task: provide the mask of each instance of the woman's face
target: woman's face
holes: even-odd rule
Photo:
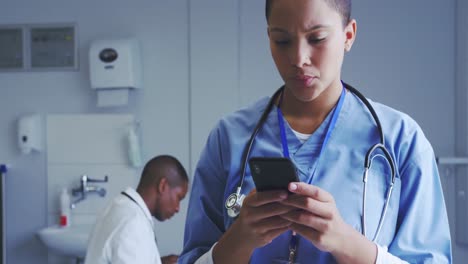
[[[349,50],[354,39],[356,25],[354,20],[344,28],[340,14],[329,6],[324,0],[275,0],[272,4],[268,24],[268,31],[272,56],[279,72],[287,87],[297,100],[304,102],[309,102],[315,99],[329,87],[341,89],[340,75],[345,50]]]

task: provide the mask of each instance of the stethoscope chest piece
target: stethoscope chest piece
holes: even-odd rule
[[[229,195],[227,199],[226,198],[225,206],[227,210],[228,215],[233,218],[238,216],[240,212],[245,195],[237,193],[231,193],[233,194]]]

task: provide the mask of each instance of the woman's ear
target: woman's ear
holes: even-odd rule
[[[356,37],[357,29],[357,24],[355,19],[352,19],[345,28],[344,30],[345,36],[345,41],[344,48],[346,52],[350,51]]]

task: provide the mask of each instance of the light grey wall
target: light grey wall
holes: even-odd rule
[[[190,9],[189,13],[190,19],[190,99],[191,145],[192,169],[196,165],[200,152],[204,145],[210,130],[221,115],[235,110],[239,104],[239,58],[239,50],[238,41],[239,37],[238,20],[238,3],[233,1],[199,0],[190,2]]]
[[[455,146],[455,155],[468,157],[468,75],[468,33],[466,29],[468,28],[468,2],[464,0],[457,0],[456,3],[456,60],[455,58],[456,66],[456,89],[455,93],[456,97],[455,102],[456,109],[455,118],[456,122],[455,127],[455,138],[457,143]],[[468,180],[467,176],[468,170],[467,166],[460,166],[458,167],[448,167],[444,169],[453,175],[450,179],[453,184],[448,185],[451,194],[448,198],[448,203],[453,214],[450,222],[452,227],[455,227],[456,232],[452,232],[452,239],[458,242],[454,244],[454,253],[458,260],[464,260],[468,259],[468,229],[467,225],[468,217],[468,207],[466,203],[466,198],[457,194],[460,192],[466,192],[468,188]],[[458,243],[459,241],[464,243]]]
[[[5,2],[0,10],[0,24],[58,22],[74,22],[78,24],[80,48],[80,70],[76,72],[15,73],[0,74],[0,124],[0,162],[9,162],[13,167],[7,177],[7,242],[8,264],[46,263],[45,249],[32,234],[46,223],[46,163],[44,154],[21,157],[15,145],[15,122],[20,113],[32,111],[43,113],[95,113],[104,111],[95,107],[95,95],[89,88],[87,58],[87,48],[91,40],[104,37],[136,36],[142,43],[144,54],[144,89],[135,95],[129,107],[106,112],[127,112],[134,114],[142,124],[144,158],[160,153],[169,153],[178,156],[186,166],[193,170],[209,131],[220,117],[263,96],[270,95],[281,83],[269,53],[264,16],[264,1],[239,0],[235,1],[204,0],[190,1],[136,1],[114,0],[65,2],[56,0],[33,1],[29,0]],[[455,155],[455,0],[443,1],[438,0],[392,1],[359,0],[354,2],[353,13],[358,22],[358,39],[345,60],[343,79],[356,86],[369,97],[408,113],[419,123],[432,143],[438,156]],[[166,253],[180,251],[181,241],[170,237],[172,232],[182,233],[185,205],[182,212],[172,223],[164,223],[161,251]],[[451,224],[454,222],[454,179],[442,173]],[[457,264],[464,259],[466,248],[458,245],[454,251]]]
[[[48,0],[40,1],[20,0],[18,1],[3,1],[0,10],[0,24],[47,23],[76,22],[78,28],[79,50],[79,71],[68,72],[0,73],[0,124],[0,161],[9,163],[12,167],[6,179],[7,263],[14,264],[47,263],[47,250],[34,235],[36,231],[47,224],[47,206],[46,201],[47,175],[45,154],[21,156],[16,146],[16,120],[20,114],[27,112],[37,112],[44,115],[62,113],[70,114],[79,113],[133,113],[141,123],[144,161],[157,154],[167,153],[178,157],[185,166],[189,168],[188,49],[188,16],[187,1],[131,1],[119,0],[87,1],[68,1]],[[141,43],[143,54],[143,69],[144,89],[133,93],[129,106],[117,109],[104,110],[96,108],[96,93],[90,89],[88,69],[88,50],[90,41],[99,38],[118,38],[121,37],[136,37]],[[160,241],[165,241],[161,246],[161,253],[176,253],[181,249],[183,232],[181,228],[185,219],[186,201],[182,204],[182,212],[175,216],[173,220],[158,225],[158,236]]]
[[[397,0],[393,1],[355,1],[354,14],[358,21],[358,38],[345,65],[344,78],[355,84],[369,97],[394,107],[409,114],[419,123],[438,154],[453,153],[454,141],[453,136],[454,118],[454,63],[455,1],[422,0],[414,1]]]

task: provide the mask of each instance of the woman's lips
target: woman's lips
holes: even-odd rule
[[[296,75],[293,79],[294,82],[302,86],[306,86],[306,87],[310,86],[316,77],[315,76],[303,75]]]

